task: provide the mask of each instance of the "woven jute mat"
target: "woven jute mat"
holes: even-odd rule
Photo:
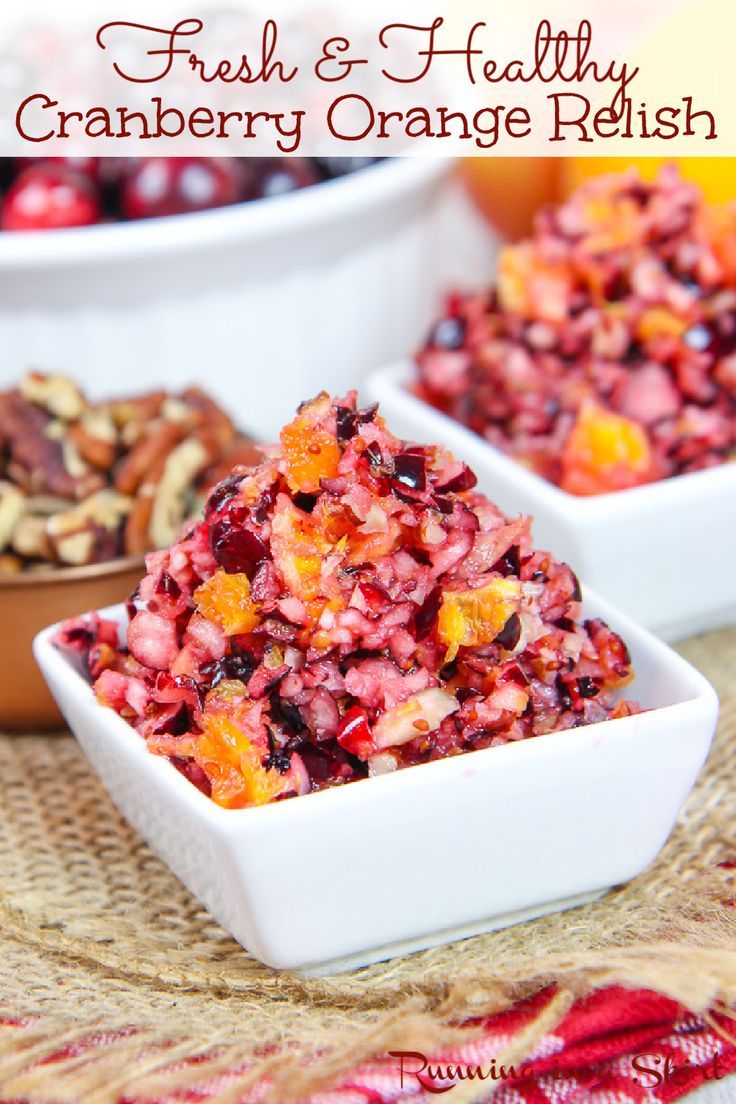
[[[9,1022],[0,1027],[0,1091],[2,1100],[111,1104],[123,1097],[160,1098],[162,1093],[196,1086],[220,1071],[238,1069],[213,1096],[221,1104],[233,1104],[256,1079],[268,1075],[274,1096],[301,1097],[328,1084],[362,1059],[388,1050],[419,1049],[435,1053],[479,1030],[462,1024],[553,984],[556,995],[513,1048],[512,1060],[524,1056],[543,1032],[552,1029],[578,995],[612,983],[658,990],[698,1013],[724,1010],[736,1003],[736,785],[736,629],[690,640],[679,650],[715,683],[722,705],[719,732],[708,763],[663,854],[642,876],[586,907],[345,975],[314,980],[278,973],[256,963],[220,928],[119,816],[70,736],[0,737],[0,1007]],[[84,1050],[84,1039],[106,1031],[105,1046]],[[480,1091],[468,1083],[453,1093],[454,1104]],[[64,1059],[43,1063],[62,1048]]]

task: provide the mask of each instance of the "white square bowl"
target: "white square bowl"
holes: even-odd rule
[[[527,513],[533,517],[535,543],[571,564],[582,577],[619,608],[670,641],[733,624],[736,616],[736,463],[615,493],[584,497],[569,494],[530,471],[467,428],[414,395],[409,389],[416,376],[415,366],[408,360],[373,372],[365,384],[364,394],[378,403],[393,432],[421,443],[441,441],[450,451],[470,464],[478,476],[479,487],[510,514]]]
[[[184,778],[168,760],[149,754],[145,742],[115,712],[98,704],[89,683],[51,641],[56,625],[36,637],[34,652],[50,687],[89,760],[121,812],[225,928],[254,956],[271,967],[317,973],[350,968],[483,932],[586,901],[641,872],[660,851],[707,755],[719,707],[710,683],[665,644],[587,593],[585,615],[604,617],[629,643],[637,674],[631,693],[650,712],[461,755],[257,808],[226,810],[216,805]],[[123,606],[102,612],[125,625]]]

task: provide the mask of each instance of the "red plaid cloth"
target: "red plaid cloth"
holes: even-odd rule
[[[664,997],[648,991],[605,988],[576,1003],[558,1027],[541,1039],[526,1062],[507,1068],[500,1066],[500,1055],[553,996],[550,990],[480,1023],[483,1037],[435,1056],[400,1051],[359,1067],[333,1089],[312,1095],[305,1104],[418,1104],[442,1098],[452,1104],[453,1088],[471,1078],[486,1089],[483,1099],[498,1104],[670,1104],[709,1081],[719,1081],[736,1072],[736,1045],[714,1027],[717,1022],[725,1033],[734,1022],[715,1016],[713,1026]],[[203,1080],[198,1086],[152,1099],[126,1095],[119,1104],[203,1104],[249,1068],[245,1064],[230,1073]],[[47,1065],[79,1053],[103,1049],[112,1036],[97,1034],[44,1060]],[[259,1104],[269,1096],[269,1083],[265,1080],[242,1095],[239,1104]]]
[[[485,1021],[483,1038],[427,1061],[427,1068],[417,1076],[408,1071],[420,1069],[422,1060],[395,1057],[361,1070],[344,1082],[339,1091],[318,1095],[309,1104],[391,1104],[395,1101],[425,1101],[435,1096],[438,1088],[459,1083],[474,1071],[486,1074],[487,1096],[495,1104],[669,1104],[710,1080],[721,1080],[736,1070],[736,1046],[714,1028],[670,1000],[651,992],[609,988],[578,1002],[555,1030],[541,1039],[526,1062],[503,1070],[497,1058],[551,997],[550,991]],[[428,1079],[427,1073],[456,1074],[455,1079]],[[459,1071],[430,1069],[436,1065],[459,1067]],[[452,1104],[452,1088],[444,1096]]]

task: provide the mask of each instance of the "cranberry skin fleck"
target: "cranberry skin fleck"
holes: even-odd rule
[[[415,633],[417,641],[425,639],[431,632],[437,620],[442,596],[442,588],[438,586],[431,591],[415,615]]]
[[[219,522],[212,525],[209,536],[211,550],[216,561],[228,574],[244,573],[252,578],[259,564],[268,557],[269,553],[267,546],[257,535],[249,530],[235,528],[226,522]]]
[[[445,482],[438,481],[436,485],[436,490],[443,494],[454,493],[461,493],[473,489],[477,483],[477,478],[474,472],[464,463],[461,470],[457,475]]]
[[[426,489],[426,469],[425,460],[423,456],[406,453],[400,453],[394,459],[394,482],[399,484],[403,487],[413,490],[422,491]]]
[[[100,204],[96,189],[85,175],[64,165],[40,164],[31,166],[21,173],[5,195],[0,216],[0,228],[5,231],[32,231],[78,227],[92,225],[100,220]]]
[[[512,613],[504,626],[495,638],[494,642],[507,651],[513,651],[518,644],[521,637],[521,622],[518,614]]]
[[[238,179],[236,171],[227,162],[205,158],[147,158],[135,165],[123,183],[121,194],[122,214],[129,219],[151,218],[192,212],[235,203],[238,198]]]
[[[365,710],[359,706],[352,706],[342,717],[337,733],[337,741],[344,750],[362,759],[366,759],[375,751],[372,735]]]

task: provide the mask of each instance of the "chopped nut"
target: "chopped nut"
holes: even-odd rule
[[[18,562],[29,571],[40,561],[80,564],[110,559],[123,553],[139,555],[170,542],[187,514],[199,507],[215,476],[244,457],[230,419],[205,393],[194,387],[175,397],[159,390],[134,398],[89,404],[72,381],[62,376],[32,372],[16,387],[0,394],[0,555],[8,548],[8,571]]]
[[[153,391],[148,394],[129,399],[113,400],[106,404],[107,411],[115,424],[119,427],[123,427],[133,422],[146,423],[159,416],[166,397],[165,391]]]
[[[53,515],[47,522],[47,532],[53,539],[75,531],[92,521],[102,528],[110,530],[117,528],[132,506],[131,498],[121,495],[109,488],[95,493],[65,512]]]
[[[161,413],[165,420],[187,424],[191,422],[192,416],[192,412],[189,406],[180,399],[174,398],[167,398],[162,407]]]
[[[26,501],[26,512],[35,515],[41,515],[47,517],[57,513],[64,512],[74,507],[75,501],[50,495],[39,494],[29,496]]]
[[[168,456],[185,435],[185,428],[177,423],[157,422],[150,427],[146,436],[140,440],[125,458],[118,469],[115,479],[115,486],[122,494],[134,494],[138,489],[152,467]]]
[[[74,382],[67,377],[56,373],[48,375],[36,372],[29,372],[22,379],[19,386],[20,392],[25,399],[42,407],[54,416],[67,421],[73,421],[80,417],[85,405],[82,394]]]
[[[10,543],[15,529],[26,508],[26,497],[24,493],[11,483],[3,481],[0,484],[0,551],[4,550]]]
[[[176,447],[167,459],[163,475],[154,498],[150,525],[151,536],[156,547],[164,547],[174,540],[185,517],[184,493],[207,463],[208,454],[201,442],[194,438],[189,438]]]
[[[19,520],[14,530],[12,540],[12,549],[19,555],[31,559],[50,559],[50,550],[46,532],[46,518],[29,515],[26,515]]]
[[[76,566],[84,566],[94,561],[95,529],[91,527],[63,537],[56,542],[55,549],[59,561],[64,564]]]
[[[102,409],[94,409],[84,413],[80,421],[69,428],[69,438],[83,460],[94,467],[107,470],[111,467],[115,459],[117,450],[117,430],[110,416]]]
[[[74,479],[81,479],[89,474],[89,469],[86,463],[82,459],[73,442],[69,437],[62,444],[64,463],[67,471]]]

